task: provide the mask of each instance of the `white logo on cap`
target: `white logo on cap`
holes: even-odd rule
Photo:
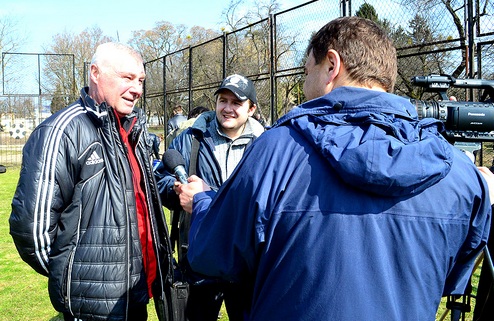
[[[233,86],[243,91],[248,85],[247,79],[242,76],[238,75],[231,75],[225,79],[225,82],[223,86]],[[238,98],[242,100],[248,99],[247,98],[247,96],[243,95],[245,96],[239,96]]]

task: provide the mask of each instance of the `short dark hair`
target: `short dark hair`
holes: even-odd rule
[[[396,81],[397,71],[397,63],[396,50],[392,41],[384,30],[374,22],[368,19],[353,16],[351,17],[342,17],[331,21],[314,34],[307,49],[307,56],[312,51],[316,64],[320,64],[330,49],[337,51],[351,79],[361,84],[374,86],[376,83],[383,87],[387,92],[392,92]]]
[[[202,106],[198,106],[194,108],[193,108],[188,114],[187,118],[189,119],[194,118],[198,116],[202,113],[210,110],[209,108]]]

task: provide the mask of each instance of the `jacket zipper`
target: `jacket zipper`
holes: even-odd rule
[[[130,172],[128,168],[124,171],[124,161],[121,156],[117,158],[117,164],[121,173],[123,173],[124,179],[120,181],[120,185],[123,193],[123,200],[125,212],[126,226],[126,272],[126,290],[125,320],[128,316],[130,296],[130,262],[130,223],[126,192],[127,190],[126,183],[128,179],[127,174],[124,174]],[[128,153],[126,146],[122,141],[116,122],[115,117],[113,113],[108,113],[112,115],[111,122],[114,124],[110,126],[112,133],[113,142],[116,151],[118,150],[122,151],[116,155],[125,155],[126,158]],[[116,141],[116,137],[118,138],[118,142]],[[118,144],[120,144],[121,148],[119,148]]]

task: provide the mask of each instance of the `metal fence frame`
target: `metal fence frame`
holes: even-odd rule
[[[278,87],[284,78],[303,75],[303,65],[301,64],[285,68],[279,65],[277,48],[276,48],[278,33],[284,16],[304,10],[317,3],[327,5],[328,1],[313,0],[292,8],[273,14],[266,18],[234,31],[225,33],[218,37],[203,43],[184,48],[176,52],[158,58],[164,66],[162,91],[150,93],[145,90],[143,102],[144,109],[148,107],[149,98],[161,97],[165,125],[172,106],[172,102],[177,95],[182,95],[181,101],[187,111],[195,106],[194,97],[194,92],[208,90],[211,95],[224,77],[228,74],[242,70],[242,66],[235,66],[229,65],[229,39],[262,23],[267,23],[269,32],[269,69],[262,72],[244,72],[243,74],[253,80],[259,93],[269,96],[269,101],[261,105],[268,125],[281,116],[275,107],[281,102],[278,93]],[[487,16],[482,18],[479,11],[482,4],[480,0],[465,0],[464,13],[466,37],[454,37],[439,42],[423,43],[421,45],[397,47],[398,59],[404,61],[408,58],[440,53],[449,54],[456,54],[466,48],[467,55],[466,68],[463,74],[465,78],[482,78],[482,48],[486,48],[494,43],[492,31],[482,31],[480,19],[491,19]],[[221,42],[223,47],[221,66],[221,73],[211,81],[203,83],[193,81],[196,70],[192,63],[195,52],[200,52],[202,48],[213,42]],[[188,69],[188,86],[181,88],[171,88],[167,85],[166,72],[168,59],[183,51],[188,51],[188,66],[183,68]],[[341,0],[332,7],[325,10],[324,15],[326,22],[339,16],[348,16],[354,14],[351,9],[365,3],[383,4],[379,1],[349,0]],[[472,101],[474,94],[470,88],[470,93],[466,92],[465,97]],[[210,107],[214,108],[214,101]],[[445,47],[437,49],[441,46]]]
[[[283,48],[279,48],[285,29],[292,24],[303,32],[309,24],[312,31],[316,31],[325,23],[337,17],[353,15],[355,8],[360,8],[364,4],[370,4],[380,8],[380,13],[386,12],[386,6],[394,5],[405,11],[402,0],[397,0],[384,3],[378,0],[312,0],[286,10],[272,14],[267,17],[237,30],[226,32],[217,37],[196,45],[184,48],[155,59],[145,62],[147,76],[144,86],[143,98],[139,103],[145,110],[159,109],[158,126],[164,133],[169,113],[175,103],[182,103],[186,111],[199,104],[207,104],[209,108],[214,108],[214,98],[212,94],[223,78],[230,73],[241,73],[253,80],[257,89],[260,110],[267,124],[271,124],[291,108],[302,102],[303,58],[307,39],[302,40],[294,39],[297,43],[296,49],[289,53],[282,53]],[[414,58],[437,54],[452,55],[455,60],[462,59],[460,52],[466,52],[465,62],[466,70],[462,75],[469,78],[481,78],[484,74],[494,77],[493,67],[485,61],[492,61],[494,42],[493,19],[494,10],[487,0],[464,0],[463,13],[463,23],[465,27],[465,37],[453,36],[440,41],[411,46],[397,46],[398,60],[403,68],[413,63]],[[250,68],[248,62],[253,59],[248,52],[235,52],[237,38],[243,41],[250,41],[247,37],[252,30],[262,30],[267,38],[262,40],[269,44],[266,56],[261,57],[259,68]],[[194,63],[202,54],[220,68],[209,73],[202,70]],[[39,104],[46,98],[41,91],[41,74],[38,78],[39,87],[38,94]],[[464,94],[465,99],[476,99],[475,93],[469,91]],[[0,162],[11,162],[4,160],[4,150],[0,149]],[[479,163],[492,164],[492,156],[486,162],[482,156]],[[488,3],[487,16],[481,12]],[[205,56],[210,50],[215,55]],[[5,144],[0,137],[0,146]],[[313,25],[317,20],[318,26]],[[180,77],[176,79],[177,72]]]

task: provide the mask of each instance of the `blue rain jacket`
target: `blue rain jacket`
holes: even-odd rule
[[[476,257],[487,242],[491,214],[487,186],[476,166],[460,151],[448,143],[440,134],[444,124],[434,119],[417,119],[416,111],[407,99],[386,93],[359,88],[341,87],[324,96],[308,102],[291,111],[254,142],[233,174],[218,192],[199,193],[195,196],[188,258],[193,269],[201,273],[251,285],[253,294],[249,320],[434,320],[442,294],[463,294]]]

